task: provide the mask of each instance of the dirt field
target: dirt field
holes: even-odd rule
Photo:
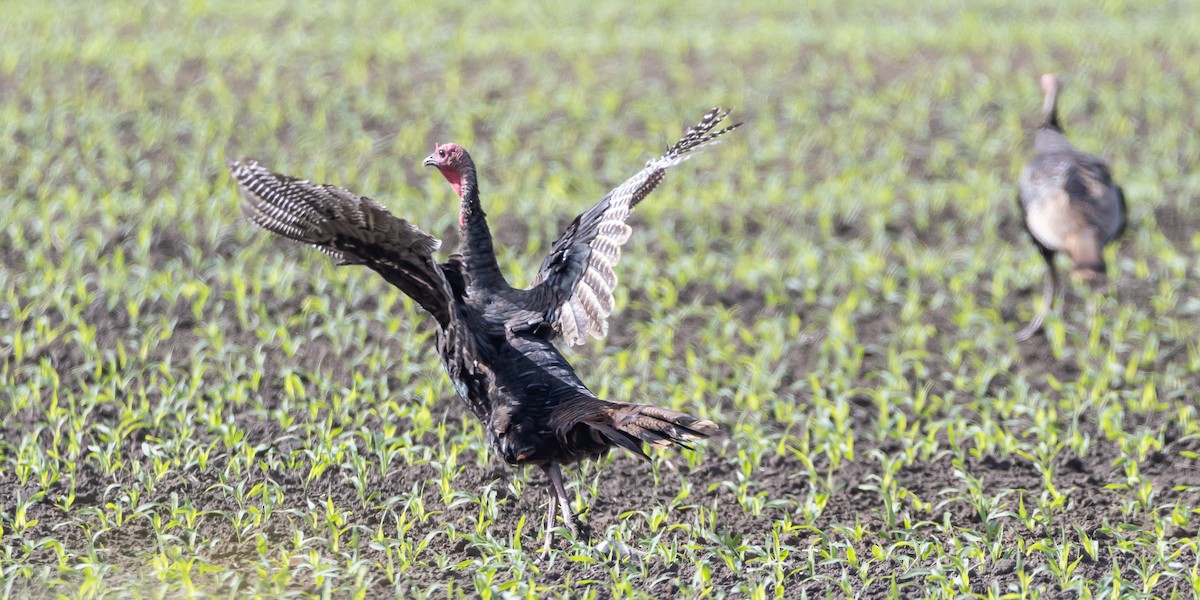
[[[818,457],[810,467],[790,452],[759,457],[749,481],[741,482],[736,451],[727,446],[693,470],[677,459],[652,466],[624,455],[572,471],[597,482],[586,517],[592,529],[603,532],[625,517],[626,511],[671,504],[684,484],[695,490],[688,503],[707,508],[701,515],[686,504],[677,508],[672,519],[683,528],[661,532],[658,542],[696,543],[688,521],[709,518],[729,539],[710,541],[734,546],[749,532],[771,531],[774,521],[813,501],[811,483],[797,475],[813,469],[827,478],[831,494],[812,525],[780,533],[780,543],[796,548],[812,548],[825,531],[852,528],[866,533],[852,543],[863,553],[889,539],[876,533],[894,526],[880,510],[880,495],[871,489],[887,476],[882,464],[903,449],[894,441],[857,439],[854,451],[859,460],[834,466]],[[1109,550],[1097,561],[1074,553],[1067,560],[1081,559],[1077,576],[1097,580],[1115,563],[1133,569],[1144,556],[1111,550],[1123,530],[1153,527],[1153,518],[1127,511],[1127,493],[1111,488],[1126,477],[1117,460],[1122,451],[1094,423],[1084,420],[1077,427],[1093,441],[1086,456],[1064,452],[1053,458],[1053,483],[1070,503],[1049,523],[1003,529],[994,542],[1004,547],[1035,544],[1051,531],[1079,531]],[[969,498],[968,479],[977,481],[983,497],[1001,499],[1043,493],[1045,477],[1029,459],[987,453],[959,464],[942,453],[895,470],[892,484],[907,494],[906,507],[923,518],[919,526],[936,532],[947,523],[962,532],[984,532],[989,526]],[[523,517],[527,545],[535,542],[537,519],[544,507],[545,482],[540,474],[516,472],[484,456],[457,469],[454,483],[466,489],[492,490],[502,507],[491,529],[504,540]],[[137,520],[89,539],[86,530],[58,529],[70,516],[47,500],[34,505],[27,516],[40,522],[24,534],[27,539],[56,538],[71,555],[98,551],[116,568],[138,569],[156,538],[150,522]],[[1163,445],[1148,452],[1140,470],[1156,489],[1156,505],[1195,503],[1200,477],[1190,453],[1200,452],[1200,438],[1183,436],[1180,425],[1151,414],[1131,424],[1140,430],[1157,432]],[[359,491],[338,471],[308,481],[300,470],[251,472],[237,482],[247,488],[268,481],[279,486],[283,500],[276,510],[302,512],[328,497],[337,505],[356,503]],[[183,469],[157,482],[153,494],[138,499],[145,505],[169,505],[185,499],[207,514],[239,509],[232,495],[213,489],[215,482],[192,469]],[[703,311],[725,308],[749,318],[820,314],[821,306],[782,307],[748,289],[717,290],[694,285],[681,295]],[[1064,382],[1080,378],[1079,367],[1055,356],[1041,335],[1022,347],[1022,358],[987,383],[989,397],[1021,379],[1040,380],[1047,373]],[[243,538],[228,520],[206,515],[195,530],[211,543],[205,559],[231,570],[258,556],[257,540]],[[438,470],[429,464],[395,466],[366,483],[383,498],[405,497],[417,490],[426,505],[441,505],[440,493],[426,483],[438,479]],[[407,536],[428,541],[428,554],[444,555],[451,565],[478,558],[481,552],[465,540],[438,534],[437,523],[469,519],[472,506],[442,507],[437,520],[416,525]],[[813,330],[805,343],[780,361],[780,394],[793,394],[798,408],[811,399],[803,375],[818,369],[823,332]],[[261,409],[230,412],[231,420],[249,444],[288,455],[300,444],[274,421],[262,418]],[[134,484],[134,474],[103,475],[85,461],[75,475],[75,515],[111,503],[110,488]],[[289,360],[268,349],[264,365],[292,364],[337,378],[351,378],[330,346],[317,343],[306,347]],[[94,327],[98,348],[113,347],[130,332],[125,311],[107,309],[98,300],[84,312],[83,320]],[[693,568],[653,563],[640,566],[644,592],[662,598],[681,593],[677,582],[695,577]],[[788,595],[824,594],[845,566],[827,563],[810,553],[805,559],[822,579],[796,573],[784,579]],[[618,562],[572,563],[559,560],[541,570],[545,582],[603,579]],[[174,333],[155,350],[164,355],[185,352],[199,341],[187,331],[195,325],[187,305],[160,309],[177,323]],[[50,363],[59,373],[77,373],[86,366],[76,345],[64,343],[39,349],[26,364]],[[970,588],[979,593],[1013,582],[1015,562],[1001,559],[971,573]],[[470,589],[470,574],[417,565],[405,574],[413,586],[451,582]],[[855,319],[859,339],[885,339],[895,334],[896,320],[883,310]],[[849,421],[855,429],[874,430],[880,412],[869,396],[851,393]],[[129,461],[144,461],[142,441],[173,435],[172,427],[138,429],[124,440],[121,453]],[[473,434],[459,431],[467,418],[456,396],[439,398],[434,421],[446,421],[452,436]],[[26,410],[3,422],[4,439],[14,440],[38,430],[43,416]],[[22,485],[6,470],[0,500],[7,507],[42,490],[36,483]],[[631,324],[646,316],[634,307],[615,317],[611,344],[631,343]],[[884,357],[868,350],[854,388],[870,389]],[[188,242],[167,236],[155,241],[155,261],[173,261]],[[761,514],[746,514],[739,503],[735,480],[768,502]],[[280,410],[276,371],[267,366],[261,393],[267,410]],[[122,419],[114,403],[100,403],[84,422],[112,426]],[[685,320],[676,331],[675,346],[680,353],[704,341]],[[261,529],[268,543],[287,544],[291,516]],[[711,575],[713,586],[732,587],[742,579],[726,565],[716,564]],[[912,388],[954,394],[943,377],[913,378]],[[396,354],[408,351],[401,342],[376,331],[367,333],[368,341]],[[379,514],[367,510],[354,513],[347,524],[372,530],[382,525]],[[1115,294],[1129,302],[1138,302],[1137,281],[1114,281]],[[253,347],[255,332],[234,328],[226,332],[228,342]],[[855,591],[865,598],[888,597],[893,591],[881,581]],[[780,434],[788,425],[764,416],[752,421],[759,431]],[[950,311],[928,311],[921,318],[939,328],[953,321]],[[1165,362],[1184,360],[1186,344],[1159,348]],[[935,352],[925,364],[930,374],[950,372],[950,365]],[[1160,533],[1167,540],[1189,539],[1195,529],[1173,527]],[[1035,573],[1030,584],[1057,587],[1051,570]],[[48,549],[30,555],[32,564],[55,564],[55,554]],[[366,431],[378,430],[380,419],[369,416],[352,424]],[[900,590],[923,589],[924,577],[917,573],[902,584]],[[294,299],[266,302],[282,312],[299,310]],[[883,560],[869,567],[873,573],[888,573],[900,564]],[[1033,572],[1048,558],[1035,554],[1024,566]],[[79,384],[62,386],[60,395],[87,393]],[[369,311],[373,300],[367,296],[348,308]],[[424,348],[415,360],[436,364],[432,351]],[[437,446],[436,436],[427,433],[415,446]],[[1165,578],[1155,589],[1166,595],[1176,584]],[[917,555],[916,572],[937,559]],[[63,485],[50,485],[46,497],[66,493]],[[382,553],[364,548],[362,558],[377,561]],[[219,438],[197,432],[201,444],[216,443]],[[1019,293],[1032,303],[1036,299],[1033,286]],[[644,301],[641,291],[630,292],[632,306]],[[1181,231],[1194,231],[1198,222],[1174,225]],[[1190,297],[1191,282],[1184,282],[1181,297]],[[1067,304],[1086,302],[1072,291]],[[220,248],[200,248],[202,254],[220,254]],[[896,229],[912,231],[916,225],[900,223]],[[1184,554],[1176,559],[1186,564],[1195,557]],[[26,591],[45,590],[34,582]],[[737,365],[727,365],[735,379]],[[220,460],[209,469],[222,471]]]
[[[59,23],[56,8],[23,7],[1,34],[31,52],[0,51],[0,289],[0,588],[13,597],[158,595],[389,597],[1193,597],[1199,593],[1200,369],[1198,109],[1196,16],[1179,3],[1141,9],[1028,3],[965,10],[947,2],[912,10],[868,6],[813,7],[795,14],[766,3],[729,16],[718,6],[556,8],[545,15],[515,16],[496,6],[312,11],[222,3],[180,16],[160,7],[112,7]],[[364,268],[334,268],[322,254],[272,238],[242,218],[224,161],[251,154],[286,172],[353,187],[456,247],[454,200],[444,182],[418,164],[434,141],[462,141],[482,163],[483,194],[504,269],[524,284],[562,227],[717,102],[748,122],[732,139],[679,167],[634,216],[608,339],[566,353],[598,396],[670,406],[718,421],[723,437],[644,462],[622,453],[567,469],[568,491],[598,540],[620,539],[647,555],[619,558],[562,538],[553,553],[537,553],[547,486],[540,472],[502,466],[439,368],[427,315]],[[1037,76],[1048,69],[1065,72],[1064,117],[1073,141],[1110,159],[1131,203],[1129,231],[1108,253],[1112,276],[1104,284],[1069,283],[1044,331],[1022,345],[1011,340],[1038,304],[1043,266],[1022,230],[1013,197],[1039,103]],[[627,33],[622,43],[594,34],[607,26]],[[659,22],[674,23],[680,39],[661,35]]]

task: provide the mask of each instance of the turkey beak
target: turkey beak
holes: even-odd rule
[[[438,161],[435,154],[430,154],[424,161],[424,166],[438,166]]]

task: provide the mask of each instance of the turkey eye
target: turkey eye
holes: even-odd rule
[[[445,157],[445,151],[440,149],[439,148],[438,155],[439,153],[439,157]]]

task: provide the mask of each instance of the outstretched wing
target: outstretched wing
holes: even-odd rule
[[[661,182],[667,170],[693,156],[690,152],[715,142],[717,138],[742,124],[738,123],[717,131],[712,131],[729,113],[715,107],[695,126],[688,129],[677,144],[667,149],[664,155],[647,163],[644,169],[611,191],[587,211],[577,217],[554,244],[549,255],[544,261],[530,291],[532,312],[545,324],[549,325],[571,345],[583,344],[587,334],[603,338],[607,333],[607,319],[614,309],[613,292],[617,283],[614,267],[620,258],[622,245],[626,243],[633,230],[625,223],[635,206]]]
[[[444,327],[451,321],[452,297],[448,282],[433,257],[441,242],[404,220],[393,216],[381,204],[338,187],[319,184],[271,172],[254,160],[232,161],[229,167],[242,192],[245,213],[256,225],[290,239],[313,245],[343,264],[361,264],[370,267],[417,302]]]

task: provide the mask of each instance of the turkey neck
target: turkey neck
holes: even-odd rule
[[[1071,150],[1073,148],[1068,141],[1058,119],[1057,104],[1058,91],[1057,87],[1045,96],[1043,107],[1043,119],[1035,133],[1034,150],[1038,154]]]
[[[1056,88],[1045,96],[1043,107],[1043,119],[1039,127],[1041,129],[1047,129],[1055,131],[1063,134],[1063,130],[1058,119],[1057,106],[1058,89]]]
[[[477,178],[473,165],[463,170],[460,186],[460,234],[463,258],[471,279],[471,286],[489,289],[503,289],[508,287],[499,268],[485,214],[480,203]]]

